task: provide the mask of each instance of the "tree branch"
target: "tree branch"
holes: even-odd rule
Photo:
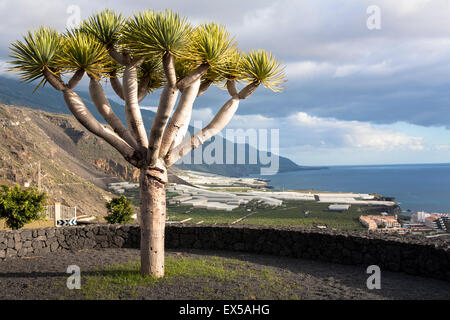
[[[178,90],[183,90],[188,87],[194,82],[200,79],[207,71],[209,67],[209,64],[202,64],[194,70],[188,75],[182,79],[178,81],[177,86]]]
[[[251,95],[257,88],[260,84],[261,83],[256,82],[252,82],[254,83],[251,83],[242,89],[239,93],[239,98],[241,99],[245,99]]]
[[[102,85],[100,84],[98,79],[91,77],[89,88],[89,90],[92,100],[98,111],[107,122],[119,136],[123,139],[132,147],[137,150],[140,149],[134,137],[130,133],[113,111],[104,91]]]
[[[146,76],[142,78],[138,85],[138,100],[139,104],[147,95],[147,91],[150,83],[150,77],[148,76]]]
[[[149,142],[147,158],[147,164],[150,166],[154,166],[159,158],[160,146],[161,146],[164,129],[175,105],[177,98],[179,90],[175,87],[170,87],[166,85],[162,93],[161,93],[159,105],[155,116],[149,136]]]
[[[89,111],[79,96],[71,89],[65,89],[63,92],[64,99],[69,109],[78,121],[89,131],[103,139],[118,151],[129,162],[135,166],[140,167],[142,163],[141,155],[121,138],[111,130],[102,126],[93,116]]]
[[[162,141],[164,129],[175,105],[179,91],[176,85],[176,80],[175,63],[173,55],[167,52],[163,57],[163,67],[167,82],[161,94],[158,107],[149,136],[149,143],[147,157],[147,165],[151,166],[155,166],[159,157],[160,148]]]
[[[121,81],[117,77],[115,72],[111,73],[110,74],[110,79],[111,85],[115,93],[123,100],[125,100],[123,92],[123,87]],[[127,126],[130,131],[131,135],[133,136],[136,141],[137,137],[134,130],[132,130],[132,117],[130,108],[128,107],[126,103],[125,104],[125,110],[126,120]],[[142,101],[138,99],[138,102]]]
[[[196,97],[197,97],[200,85],[200,78],[195,81],[188,87],[183,90],[180,100],[173,115],[164,131],[164,133],[160,151],[159,152],[159,156],[163,158],[166,156],[170,149],[177,145],[181,140],[184,136],[186,132],[191,118],[192,112],[192,108]]]
[[[235,81],[229,80],[227,80],[226,85],[228,91],[231,97],[237,96],[238,94],[237,89],[235,83]]]
[[[126,65],[123,78],[123,93],[125,100],[125,108],[127,116],[129,117],[128,122],[131,127],[130,129],[132,132],[138,143],[141,148],[148,148],[148,141],[147,136],[143,122],[138,100],[138,93],[137,70],[136,63]]]
[[[116,94],[118,96],[123,100],[125,100],[123,93],[123,89],[121,81],[117,78],[116,73],[117,72],[114,72],[110,73],[110,80],[111,86]]]
[[[201,96],[203,93],[207,91],[213,82],[213,81],[207,79],[202,81],[200,86],[199,91],[197,95],[197,97]]]
[[[66,88],[65,84],[64,83],[59,76],[57,76],[53,73],[46,67],[45,67],[43,71],[43,74],[47,82],[55,88],[56,90],[61,91],[65,90]]]
[[[176,87],[176,75],[174,57],[171,53],[166,53],[163,57],[163,67],[165,75],[167,79],[167,85],[172,88]]]
[[[114,47],[110,47],[108,50],[110,57],[118,63],[122,65],[127,65],[129,62],[127,58],[124,54],[119,53]]]
[[[82,69],[78,69],[74,74],[67,84],[67,88],[72,89],[76,87],[83,77],[85,71]]]

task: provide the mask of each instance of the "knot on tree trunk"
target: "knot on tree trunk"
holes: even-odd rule
[[[146,158],[146,149],[144,148],[139,149],[141,150],[135,150],[132,156],[127,158],[127,157],[124,158],[134,166],[138,168],[142,168],[145,164]]]
[[[143,169],[144,177],[145,175],[144,183],[155,183],[160,184],[160,187],[164,188],[164,185],[168,182],[167,169],[165,168],[158,167],[154,166],[156,167],[147,167]]]

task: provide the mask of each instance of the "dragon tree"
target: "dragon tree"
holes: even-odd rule
[[[223,25],[210,22],[194,26],[185,18],[169,10],[160,12],[146,10],[127,18],[111,10],[104,10],[86,19],[79,26],[61,33],[48,27],[41,27],[24,35],[23,40],[12,43],[10,47],[11,71],[19,73],[22,80],[28,82],[38,82],[36,89],[46,84],[61,92],[70,111],[85,128],[111,145],[131,164],[140,170],[140,179],[141,274],[164,277],[164,236],[166,216],[166,204],[165,185],[168,181],[167,169],[177,161],[224,129],[237,110],[241,100],[248,98],[261,85],[278,93],[282,88],[285,76],[283,67],[269,51],[255,50],[245,53],[239,51],[235,40]],[[222,87],[229,93],[229,98],[206,126],[191,136],[186,137],[194,103],[197,97],[205,93],[212,84]],[[148,94],[160,92],[158,107],[149,133],[144,126],[139,104]],[[96,108],[107,124],[103,124],[96,120],[74,89],[86,75],[88,79],[90,96]],[[109,82],[116,95],[124,101],[126,123],[122,123],[113,110],[103,88]]]

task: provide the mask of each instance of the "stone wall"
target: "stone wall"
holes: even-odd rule
[[[421,236],[372,233],[364,231],[350,232],[294,227],[225,226],[170,225],[166,227],[166,247],[172,249],[197,249],[226,250],[302,258],[345,264],[362,265],[378,265],[382,270],[401,271],[411,274],[431,277],[450,281],[450,243],[444,240],[428,239]],[[10,258],[37,255],[66,250],[113,248],[139,248],[140,232],[138,225],[88,225],[88,226],[12,231],[0,231],[0,260]]]

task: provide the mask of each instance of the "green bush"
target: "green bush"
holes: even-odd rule
[[[134,214],[134,209],[133,211],[132,203],[126,196],[122,195],[122,196],[113,199],[106,203],[106,207],[109,214],[105,218],[110,224],[117,223],[128,223],[133,221],[132,215]]]
[[[44,211],[47,197],[45,193],[41,193],[37,190],[29,188],[23,190],[17,185],[12,188],[2,184],[0,192],[0,218],[6,218],[6,225],[10,228],[14,230],[20,229],[26,224],[32,221],[40,219],[40,214]]]

